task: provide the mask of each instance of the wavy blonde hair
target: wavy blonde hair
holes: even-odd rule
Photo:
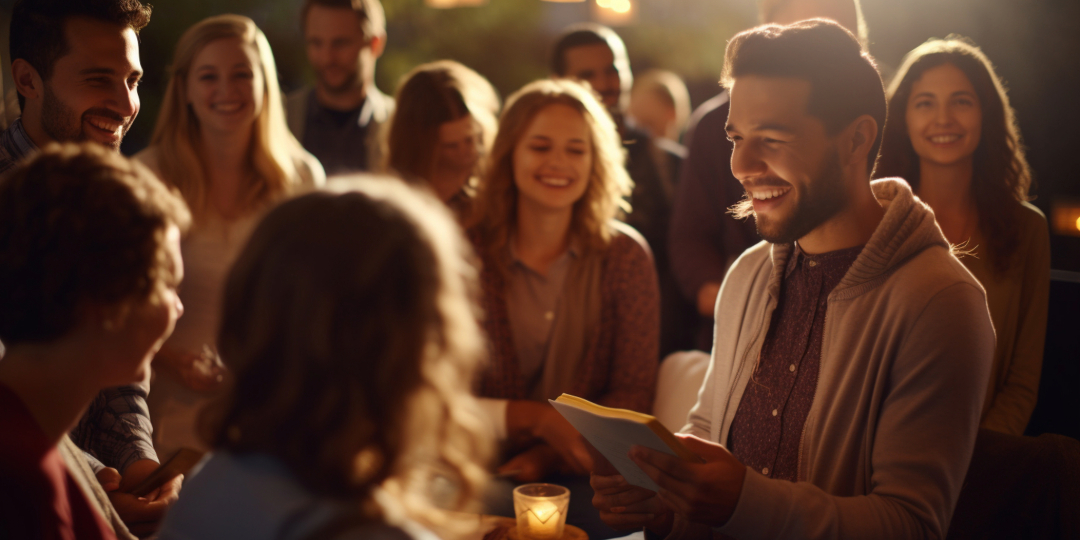
[[[558,104],[569,106],[580,113],[588,126],[593,157],[589,183],[584,195],[574,205],[570,233],[579,239],[586,250],[604,250],[610,242],[612,234],[610,221],[618,217],[620,210],[630,212],[630,207],[626,199],[633,189],[633,183],[624,167],[625,153],[615,124],[595,94],[581,83],[567,79],[534,81],[510,96],[500,118],[498,130],[476,201],[476,206],[470,227],[479,238],[481,253],[498,254],[509,244],[511,232],[516,227],[518,192],[514,179],[513,155],[515,148],[536,116],[547,107]]]
[[[222,358],[235,375],[235,383],[224,398],[204,411],[201,429],[212,447],[238,453],[262,453],[277,457],[300,483],[315,495],[356,502],[358,524],[388,519],[388,512],[377,503],[378,487],[404,505],[410,517],[446,530],[453,517],[434,507],[474,512],[486,478],[485,467],[492,451],[490,436],[469,386],[485,352],[479,327],[477,275],[467,243],[444,205],[431,195],[388,178],[338,178],[333,192],[319,191],[294,198],[274,208],[258,226],[230,272],[225,286],[222,323],[218,343]],[[451,487],[449,500],[432,501],[440,481]],[[359,234],[355,231],[376,231],[380,234]]]
[[[196,216],[203,215],[207,205],[208,179],[204,169],[200,146],[200,125],[186,97],[186,86],[192,64],[198,53],[208,44],[219,39],[238,38],[256,50],[264,81],[263,106],[252,126],[252,137],[248,155],[256,176],[244,195],[243,207],[250,210],[288,194],[301,182],[297,164],[304,151],[287,127],[273,54],[264,33],[247,17],[226,13],[205,19],[186,30],[178,42],[171,68],[171,76],[151,141],[157,152],[158,166],[162,179],[178,188]]]

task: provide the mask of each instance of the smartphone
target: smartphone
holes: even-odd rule
[[[185,474],[202,459],[205,453],[191,448],[181,448],[142,481],[131,489],[129,493],[138,497],[144,497],[168,482],[180,475]]]

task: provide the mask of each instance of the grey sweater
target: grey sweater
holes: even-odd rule
[[[799,446],[798,482],[770,479],[748,468],[740,498],[729,522],[715,530],[677,518],[671,538],[706,537],[715,532],[737,538],[944,538],[970,460],[996,342],[983,289],[969,271],[952,255],[930,209],[916,198],[903,180],[885,179],[872,183],[874,194],[887,213],[847,274],[829,296],[817,388]],[[725,443],[737,408],[755,366],[777,302],[784,267],[793,246],[761,243],[742,254],[726,276],[717,305],[714,350],[706,378],[684,431],[712,441]]]

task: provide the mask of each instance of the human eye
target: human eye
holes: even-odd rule
[[[198,76],[198,80],[201,81],[211,82],[217,80],[217,74],[212,72],[203,72]]]
[[[235,76],[240,79],[249,79],[253,78],[253,72],[250,70],[242,70],[237,72]]]

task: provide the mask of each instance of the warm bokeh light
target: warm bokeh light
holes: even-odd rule
[[[1080,200],[1074,199],[1062,199],[1054,202],[1051,206],[1049,218],[1051,231],[1056,234],[1070,236],[1080,236]]]
[[[1078,217],[1076,221],[1076,227],[1079,232],[1080,230],[1080,217]]]
[[[608,9],[612,8],[612,0],[596,0],[596,2],[599,7]]]
[[[610,4],[610,8],[614,11],[618,13],[628,13],[631,9],[631,5],[630,0],[611,0]]]

